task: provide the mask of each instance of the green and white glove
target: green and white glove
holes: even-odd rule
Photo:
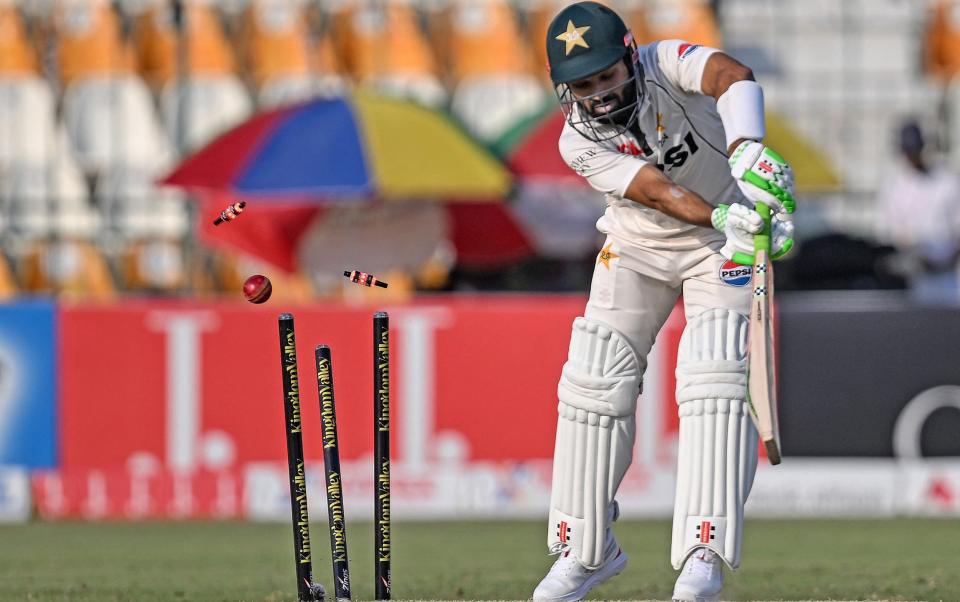
[[[752,265],[754,258],[754,242],[753,237],[763,229],[763,221],[757,212],[739,203],[734,203],[730,205],[720,204],[711,213],[711,221],[715,229],[724,233],[727,239],[720,252],[724,257],[742,265]],[[777,261],[787,255],[794,246],[793,231],[793,224],[789,217],[781,214],[774,214],[771,220],[771,258]]]
[[[774,214],[786,213],[790,214],[795,211],[794,188],[794,178],[792,168],[779,154],[759,142],[747,140],[738,145],[728,160],[732,175],[746,198],[753,203],[762,202],[768,205]]]

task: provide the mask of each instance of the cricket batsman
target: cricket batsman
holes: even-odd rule
[[[559,141],[560,152],[570,167],[606,196],[608,206],[596,226],[607,237],[597,260],[584,316],[574,319],[568,357],[558,384],[559,403],[548,533],[549,551],[560,555],[533,593],[534,601],[563,602],[583,599],[591,589],[624,570],[627,560],[610,528],[619,511],[614,497],[633,456],[636,405],[650,348],[677,300],[682,294],[687,324],[680,343],[675,376],[680,427],[671,562],[680,573],[673,592],[674,601],[716,601],[723,585],[723,565],[736,570],[740,562],[744,507],[757,466],[757,434],[747,410],[746,350],[754,235],[764,228],[753,202],[766,202],[774,213],[771,230],[772,258],[779,259],[793,247],[793,175],[783,158],[764,144],[764,97],[749,68],[716,49],[669,39],[638,48],[622,19],[613,10],[594,2],[578,2],[563,9],[551,22],[546,40],[550,74],[567,120]]]

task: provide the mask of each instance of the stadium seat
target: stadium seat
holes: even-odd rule
[[[172,158],[170,146],[163,136],[149,90],[137,76],[88,77],[73,84],[66,90],[63,101],[63,117],[75,157],[85,172],[92,174],[98,173],[118,164],[130,164],[160,169],[168,165]]]
[[[0,300],[8,300],[14,297],[18,292],[18,287],[14,273],[6,256],[0,251]]]
[[[278,77],[266,81],[259,88],[257,95],[257,107],[266,108],[303,101],[322,94],[318,93],[318,86],[310,77],[292,76],[290,77]]]
[[[495,74],[471,76],[461,81],[454,91],[451,106],[451,111],[461,119],[469,131],[482,140],[492,142],[520,120],[541,111],[547,98],[546,90],[539,80],[529,74]]]
[[[526,41],[521,34],[517,17],[507,0],[476,0],[472,2],[453,3],[448,10],[441,12],[434,20],[435,37],[438,41],[438,56],[445,60],[450,75],[449,80],[454,84],[466,78],[477,76],[524,73],[531,73],[530,59]]]
[[[541,109],[546,94],[540,79],[532,74],[529,48],[521,35],[516,15],[506,0],[481,0],[476,2],[457,3],[434,19],[439,56],[448,58],[448,79],[454,87],[451,105],[452,110],[477,137],[492,141],[516,121]]]
[[[56,132],[55,100],[48,84],[41,78],[29,75],[0,76],[0,170],[7,170],[14,162],[25,162],[33,164],[48,162],[56,153]]]
[[[438,77],[437,65],[413,7],[408,0],[400,0],[388,3],[371,0],[363,0],[346,7],[334,15],[332,22],[332,32],[341,57],[345,60],[345,67],[358,83],[391,95],[411,98],[429,106],[439,106],[446,102],[447,94]]]
[[[169,139],[183,152],[195,150],[216,136],[247,118],[253,111],[252,102],[244,85],[236,76],[225,74],[220,76],[212,75],[195,75],[183,82],[170,81],[161,91],[160,108],[165,130]]]
[[[56,123],[53,95],[45,81],[33,76],[0,78],[0,208],[12,233],[30,238],[49,235],[51,228],[64,220],[76,220],[80,225],[89,224],[95,228],[98,223],[96,214],[89,205],[86,183],[71,154],[64,129]]]
[[[946,81],[954,77],[960,69],[960,20],[956,16],[960,11],[960,3],[955,0],[933,0],[931,4],[925,34],[925,68],[928,73]]]
[[[38,63],[36,54],[31,44],[21,15],[15,4],[9,0],[0,2],[0,77],[35,75],[38,73]]]
[[[315,292],[308,278],[302,273],[288,274],[256,259],[243,254],[232,252],[214,251],[211,257],[211,268],[214,290],[217,294],[234,296],[240,300],[243,283],[248,276],[255,274],[264,274],[270,278],[273,289],[270,301],[299,302],[309,302],[314,300]]]
[[[178,71],[178,32],[174,13],[169,2],[164,2],[147,10],[137,19],[134,31],[138,62],[141,73],[155,91],[163,89],[175,78]],[[183,15],[186,24],[187,70],[191,77],[200,76],[224,77],[235,73],[235,61],[228,41],[210,0],[185,0],[186,9]]]
[[[646,11],[647,18],[653,35],[656,39],[682,39],[694,43],[719,48],[722,44],[719,28],[708,0],[656,0]]]
[[[53,242],[37,241],[31,244],[21,261],[22,287],[24,291],[36,293],[51,294],[70,299],[104,299],[111,298],[115,292],[115,286],[106,260],[100,251],[91,243],[81,238],[64,238]]]
[[[303,11],[301,3],[296,0],[251,0],[243,17],[241,32],[238,38],[242,48],[242,58],[249,78],[258,89],[268,81],[282,78],[289,80],[297,77],[308,82],[311,69],[307,23]]]
[[[350,82],[340,65],[331,37],[327,32],[322,32],[311,48],[309,79],[305,79],[299,76],[273,78],[261,84],[258,96],[258,104],[263,107],[299,101],[318,96],[333,96],[343,94],[350,90]]]
[[[57,55],[58,72],[61,83],[65,86],[85,78],[132,73],[134,61],[132,50],[123,37],[117,15],[108,0],[58,0],[53,19],[53,33]]]
[[[161,238],[136,239],[125,247],[122,256],[120,273],[124,290],[139,292],[162,293],[173,293],[183,289],[189,280],[190,271],[187,266],[183,245],[176,239]]]
[[[111,229],[127,240],[154,239],[175,239],[183,237],[189,229],[189,214],[183,197],[175,191],[156,187],[154,183],[156,172],[152,170],[133,166],[116,166],[99,177],[93,195]]]
[[[86,182],[67,151],[48,163],[15,163],[0,181],[0,202],[9,221],[8,225],[13,233],[30,239],[43,237],[58,233],[74,234],[91,237],[97,235],[102,222],[100,216],[89,203]]]

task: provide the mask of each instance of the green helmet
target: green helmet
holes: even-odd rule
[[[586,1],[573,4],[560,11],[549,25],[546,42],[549,72],[554,85],[578,80],[604,70],[623,58],[633,48],[632,37],[623,20],[611,9],[597,2]]]
[[[549,25],[546,43],[550,73],[555,90],[568,122],[574,129],[587,138],[599,142],[610,140],[636,127],[645,95],[644,72],[632,35],[621,18],[611,9],[597,2],[585,1],[566,6]],[[587,96],[576,96],[567,84],[585,79],[614,66],[619,61],[625,61],[629,78],[612,83],[609,88],[595,91]],[[620,102],[618,107],[600,112],[596,110],[597,105],[614,98]]]

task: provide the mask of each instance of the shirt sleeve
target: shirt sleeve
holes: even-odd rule
[[[593,188],[603,193],[623,198],[629,185],[637,173],[648,162],[640,158],[626,153],[621,153],[587,139],[567,125],[560,139],[559,147],[561,156],[570,168],[586,179]]]
[[[702,77],[708,58],[720,50],[713,48],[689,43],[682,40],[665,40],[657,43],[657,59],[660,69],[668,81],[685,92],[702,94]]]

